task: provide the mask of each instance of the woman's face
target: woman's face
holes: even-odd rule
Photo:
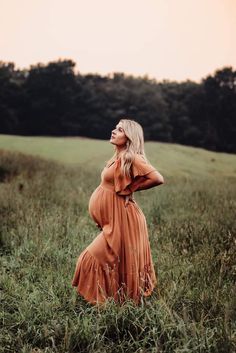
[[[116,128],[112,130],[110,141],[113,144],[120,147],[125,146],[128,139],[125,134],[123,129],[122,124],[120,121],[116,126]]]

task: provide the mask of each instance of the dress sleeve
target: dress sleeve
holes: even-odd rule
[[[135,159],[132,165],[132,170],[133,178],[135,178],[138,176],[144,176],[150,173],[151,172],[156,170],[150,163],[146,162],[144,158],[140,155],[136,155],[135,158]]]
[[[132,189],[129,188],[136,177],[141,176],[139,177],[144,176],[150,173],[151,172],[156,170],[152,165],[146,162],[142,156],[136,155],[131,167],[131,173],[132,175],[130,177],[122,175],[120,167],[121,167],[121,163],[120,159],[117,160],[115,165],[114,176],[114,182],[115,192],[119,194],[120,195],[128,195],[132,193]]]
[[[132,182],[132,178],[127,176],[124,176],[121,172],[121,160],[119,159],[115,162],[114,177],[114,184],[115,192],[119,194],[120,195],[127,195],[131,194],[131,192],[128,187]]]

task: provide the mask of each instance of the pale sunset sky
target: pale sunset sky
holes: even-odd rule
[[[14,62],[17,68],[27,68],[40,62],[44,64],[60,59],[71,59],[76,62],[76,71],[82,74],[91,73],[106,75],[115,72],[122,72],[136,76],[147,75],[158,80],[167,79],[181,81],[188,79],[198,81],[202,78],[225,66],[232,66],[236,70],[236,0],[62,0],[0,0],[0,60],[6,62]]]

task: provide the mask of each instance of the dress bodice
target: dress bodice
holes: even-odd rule
[[[105,167],[104,168],[101,174],[101,185],[112,190],[114,190],[114,179],[115,163],[114,163],[108,167],[107,166]]]

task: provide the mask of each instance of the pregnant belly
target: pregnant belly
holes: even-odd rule
[[[94,210],[96,210],[98,202],[98,200],[99,188],[96,188],[90,197],[89,202],[89,212],[92,217]]]
[[[103,204],[103,194],[102,189],[98,186],[94,191],[91,196],[89,202],[89,213],[90,215],[96,223],[102,227],[102,223],[103,223],[101,211],[102,211],[103,207],[102,202]]]
[[[90,215],[93,219],[99,226],[103,228],[104,225],[109,224],[113,215],[114,200],[115,196],[113,192],[106,190],[100,186],[98,186],[94,191],[91,196],[89,202],[89,211]]]

